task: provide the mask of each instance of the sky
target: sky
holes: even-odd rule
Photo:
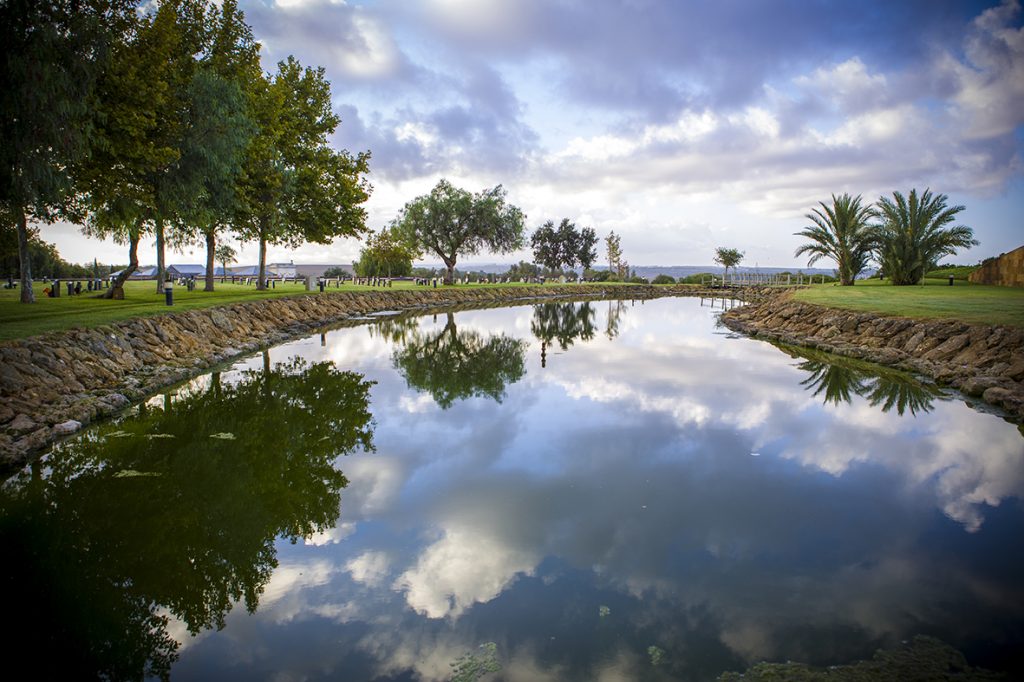
[[[807,212],[836,193],[860,194],[868,204],[891,192],[930,189],[965,207],[959,221],[973,228],[980,245],[945,260],[970,264],[1024,245],[1024,13],[1018,0],[990,3],[920,0],[844,2],[817,0],[718,0],[712,3],[641,0],[240,0],[240,5],[261,46],[265,70],[292,54],[304,65],[325,67],[341,123],[331,142],[339,149],[372,152],[367,226],[377,231],[395,217],[406,202],[429,191],[441,177],[473,192],[501,184],[526,215],[527,235],[547,220],[567,218],[604,236],[613,230],[620,235],[624,258],[633,265],[706,265],[720,245],[745,252],[744,266],[807,267],[807,259],[794,257]],[[43,234],[69,261],[127,262],[125,247],[82,237],[70,224],[43,227]],[[358,258],[360,241],[342,238],[329,245],[308,244],[296,250],[269,247],[269,262],[346,263]],[[459,259],[464,264],[532,260],[525,250],[506,255],[482,254]],[[199,247],[168,257],[170,263],[203,262]],[[256,262],[257,245],[234,242],[242,263]],[[140,244],[140,261],[155,262],[152,243]]]

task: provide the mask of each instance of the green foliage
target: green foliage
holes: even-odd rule
[[[340,236],[357,236],[366,230],[364,204],[372,190],[364,176],[369,170],[369,152],[353,155],[333,150],[327,142],[341,120],[333,113],[329,86],[323,69],[303,68],[292,56],[278,64],[277,75],[254,80],[250,90],[251,112],[257,131],[248,148],[239,187],[240,201],[234,226],[242,238],[259,242],[259,288],[264,286],[267,244],[284,244],[294,247],[306,242],[327,243]]]
[[[412,272],[412,263],[415,253],[395,234],[395,230],[391,228],[384,228],[378,233],[370,235],[365,246],[361,251],[359,260],[355,265],[356,274],[362,277],[402,277],[409,276]]]
[[[524,278],[535,278],[541,276],[542,272],[540,267],[532,263],[528,263],[521,260],[518,264],[513,264],[503,276],[511,278],[513,280],[518,280]]]
[[[596,259],[595,245],[597,241],[596,234],[592,228],[577,229],[574,223],[564,217],[557,229],[550,220],[535,231],[531,237],[531,246],[533,250],[535,261],[552,271],[560,272],[565,268],[572,269],[580,264],[586,271]]]
[[[228,264],[236,262],[237,256],[236,250],[231,246],[227,244],[220,244],[216,246],[215,255],[216,262],[220,262],[224,273],[227,274]]]
[[[857,276],[867,265],[876,246],[877,231],[867,223],[878,214],[871,206],[861,206],[862,196],[853,197],[845,193],[838,197],[833,194],[831,206],[822,202],[806,216],[814,224],[795,234],[811,240],[797,248],[794,256],[809,254],[808,266],[812,266],[815,262],[824,257],[834,260],[838,267],[840,283],[845,286],[852,286]]]
[[[32,273],[29,256],[29,220],[49,222],[62,216],[71,219],[81,217],[74,184],[75,167],[88,156],[95,122],[95,83],[107,60],[110,44],[118,41],[134,12],[134,3],[127,0],[14,0],[0,3],[0,43],[3,47],[3,85],[0,89],[0,220],[16,228],[21,264],[20,298],[23,303],[33,303]]]
[[[891,650],[877,650],[872,659],[825,668],[816,668],[799,662],[775,663],[758,663],[742,673],[726,672],[718,678],[719,682],[764,682],[782,680],[797,682],[862,682],[916,680],[987,682],[1004,679],[1003,675],[968,665],[962,653],[934,638],[919,635]]]
[[[621,238],[612,230],[605,240],[606,244],[606,250],[610,273],[615,273],[620,280],[627,277],[628,266],[622,261]]]
[[[294,541],[334,526],[339,515],[340,493],[348,481],[335,464],[336,457],[357,449],[372,449],[373,424],[369,408],[370,383],[357,373],[338,371],[330,362],[308,366],[299,360],[271,368],[268,360],[263,371],[247,371],[237,384],[222,385],[215,373],[208,388],[179,399],[166,398],[163,410],[142,406],[138,415],[103,427],[59,446],[45,472],[38,466],[8,482],[0,493],[0,539],[20,560],[4,564],[4,583],[22,587],[7,603],[20,614],[18,627],[6,631],[5,642],[33,661],[35,672],[47,679],[167,679],[179,645],[167,631],[168,613],[183,622],[191,633],[224,625],[226,613],[239,601],[252,613],[277,564],[274,542],[279,537]]]
[[[323,277],[328,278],[345,278],[350,277],[350,272],[343,267],[339,266],[335,266],[324,270]]]
[[[931,411],[933,401],[942,395],[934,385],[922,383],[909,374],[856,359],[833,355],[813,349],[777,344],[779,348],[792,357],[802,360],[796,367],[810,374],[801,384],[813,392],[814,397],[822,397],[823,403],[838,405],[851,402],[854,395],[862,397],[872,406],[888,412],[894,408],[901,417],[906,411],[913,415]]]
[[[423,333],[417,328],[408,334],[403,347],[396,349],[393,355],[393,363],[406,379],[409,386],[430,393],[441,409],[448,409],[455,401],[475,397],[488,397],[500,402],[504,396],[506,386],[521,379],[525,372],[524,362],[525,342],[503,334],[485,337],[477,331],[458,331],[453,313],[448,312],[446,326],[436,333]]]
[[[951,274],[955,280],[962,281],[967,281],[970,275],[980,267],[977,265],[953,265],[940,265],[937,269],[931,270],[924,275],[925,278],[949,280],[948,279]]]
[[[595,312],[590,302],[580,303],[542,303],[534,306],[531,331],[542,344],[542,350],[549,344],[556,343],[564,351],[574,344],[576,340],[589,341],[594,337],[596,331],[594,323]]]
[[[609,281],[613,274],[610,270],[600,270],[586,269],[584,272],[584,279],[588,281],[601,282]]]
[[[493,642],[488,642],[481,645],[476,653],[467,653],[451,664],[452,669],[451,682],[476,682],[488,674],[500,671],[502,667],[497,660],[497,645]]]
[[[659,274],[653,279],[651,283],[656,285],[665,284],[675,284],[676,280],[672,276],[665,274]]]
[[[633,284],[649,284],[649,282],[646,278],[638,276],[634,272],[626,281]]]
[[[417,254],[429,252],[441,258],[448,270],[447,281],[452,282],[458,256],[475,254],[484,249],[497,253],[508,253],[523,246],[524,215],[519,208],[506,202],[507,191],[500,185],[474,194],[454,186],[443,178],[430,192],[407,203],[394,223],[398,235]]]
[[[714,262],[722,265],[727,276],[729,268],[733,268],[737,267],[744,257],[744,253],[734,248],[721,247],[717,247],[715,253]]]
[[[882,196],[877,204],[882,222],[876,229],[877,257],[885,274],[894,285],[910,285],[919,283],[927,270],[932,270],[942,257],[954,254],[956,250],[978,244],[971,228],[961,225],[949,226],[963,210],[963,206],[947,206],[948,197],[943,194],[933,195],[928,188],[919,196],[913,188],[907,197],[896,191],[891,199]]]
[[[713,277],[717,277],[718,275],[714,273],[699,273],[697,274],[689,275],[685,277],[680,277],[677,281],[677,283],[684,284],[701,284]]]

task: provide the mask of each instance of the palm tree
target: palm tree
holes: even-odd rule
[[[811,266],[821,258],[826,257],[835,261],[838,267],[840,283],[844,286],[852,286],[857,275],[866,267],[875,245],[873,228],[867,222],[878,214],[871,206],[861,206],[862,196],[851,197],[845,193],[840,196],[832,195],[832,206],[819,201],[820,207],[805,216],[815,224],[795,234],[812,240],[797,249],[794,256],[811,254],[807,266]]]
[[[968,248],[979,243],[973,236],[973,229],[963,225],[948,226],[965,207],[959,206],[947,207],[948,197],[943,194],[933,195],[928,188],[919,196],[914,188],[906,199],[899,191],[893,192],[893,200],[882,196],[877,203],[882,222],[877,228],[877,257],[885,273],[894,285],[909,285],[918,283],[929,269],[933,268],[942,256],[953,255],[959,248]]]

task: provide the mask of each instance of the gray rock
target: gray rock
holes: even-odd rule
[[[30,432],[37,428],[37,423],[25,414],[19,414],[8,424],[7,429],[11,432],[18,435]]]
[[[55,437],[58,436],[68,435],[76,432],[82,428],[81,422],[72,419],[55,425],[52,428],[52,433]]]

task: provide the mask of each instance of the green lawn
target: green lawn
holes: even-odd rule
[[[215,292],[202,292],[202,282],[198,282],[195,291],[189,292],[182,286],[174,286],[174,305],[170,308],[166,306],[164,294],[157,294],[155,281],[133,281],[126,284],[126,299],[118,301],[100,299],[88,292],[69,297],[64,289],[60,298],[47,298],[43,292],[46,282],[36,282],[34,288],[37,303],[28,305],[19,303],[19,290],[0,289],[0,341],[15,339],[76,327],[94,327],[134,317],[223,305],[239,302],[306,293],[304,285],[297,283],[278,284],[276,288],[258,293],[254,286],[217,282]],[[329,287],[327,291],[374,291],[371,287],[355,285],[348,283],[339,288]],[[458,285],[463,288],[530,286],[517,283],[509,284]],[[423,288],[411,282],[395,282],[392,290]]]
[[[993,324],[1024,327],[1024,289],[981,285],[958,281],[952,287],[948,286],[948,279],[925,279],[923,285],[895,287],[885,281],[873,279],[858,282],[852,287],[817,285],[796,292],[795,299],[805,302],[840,308],[915,318],[952,318],[975,324]]]

